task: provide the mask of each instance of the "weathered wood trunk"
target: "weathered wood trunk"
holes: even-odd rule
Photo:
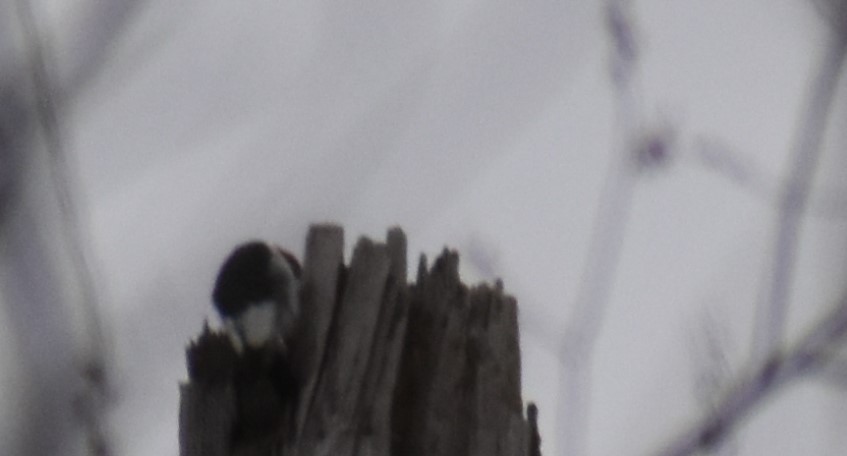
[[[304,260],[302,319],[289,356],[301,382],[297,406],[275,433],[232,449],[231,430],[236,418],[236,395],[230,382],[234,354],[225,337],[207,329],[188,348],[189,381],[181,385],[180,440],[181,456],[353,455],[357,456],[418,455],[481,456],[539,456],[539,440],[533,412],[524,419],[520,387],[520,357],[516,301],[502,291],[502,284],[467,287],[458,279],[458,254],[445,250],[430,268],[422,256],[415,283],[407,284],[406,241],[402,230],[390,229],[385,244],[359,239],[348,267],[343,262],[343,230],[338,226],[322,225],[310,229]]]

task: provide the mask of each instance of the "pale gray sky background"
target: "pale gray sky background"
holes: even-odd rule
[[[401,225],[408,235],[410,256],[436,253],[445,245],[460,249],[466,282],[501,277],[520,303],[525,399],[539,403],[544,454],[557,455],[556,407],[561,378],[557,351],[582,276],[601,189],[620,134],[614,121],[617,103],[609,74],[611,47],[604,20],[604,1],[370,1],[347,5],[323,1],[171,1],[114,2],[38,0],[31,3],[47,49],[48,66],[62,96],[59,119],[62,142],[78,186],[81,227],[92,245],[115,376],[116,402],[109,418],[116,455],[177,455],[177,383],[185,378],[183,347],[207,318],[215,320],[208,297],[217,266],[233,245],[247,238],[264,237],[301,252],[308,224],[330,220],[345,226],[348,246],[361,234],[381,238],[388,226]],[[650,454],[703,412],[697,376],[723,370],[728,379],[747,363],[755,308],[772,252],[777,192],[813,73],[822,56],[829,33],[811,3],[801,0],[644,0],[630,2],[640,53],[634,83],[635,131],[671,139],[669,164],[641,175],[632,187],[630,215],[612,288],[594,350],[585,455]],[[795,339],[844,292],[847,212],[843,123],[847,116],[845,81],[841,80],[808,217],[803,224],[789,314],[788,338]],[[805,379],[772,398],[741,426],[725,454],[837,455],[847,449],[847,398],[842,387]],[[14,353],[4,350],[0,400],[1,432],[14,433],[15,387],[26,380],[13,369]],[[717,148],[733,160],[730,172],[709,166],[705,151]]]

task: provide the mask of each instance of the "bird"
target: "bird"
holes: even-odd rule
[[[247,444],[273,439],[280,432],[293,433],[294,419],[299,398],[300,378],[292,362],[289,348],[300,313],[299,289],[302,270],[295,256],[281,247],[262,241],[249,241],[236,247],[224,261],[216,278],[212,295],[213,304],[220,315],[224,331],[232,346],[235,355],[231,380],[235,396],[235,413],[230,440],[234,448]]]
[[[224,329],[237,353],[242,354],[247,350],[258,350],[272,345],[282,350],[287,349],[300,313],[299,290],[302,270],[295,256],[281,247],[262,241],[249,241],[236,247],[225,260],[216,278],[212,297],[213,303],[221,318]]]

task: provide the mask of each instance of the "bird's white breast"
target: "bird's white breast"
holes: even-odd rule
[[[269,300],[250,305],[235,321],[231,321],[227,326],[235,326],[235,331],[241,340],[238,341],[252,348],[258,348],[262,346],[272,338],[274,334],[276,322],[276,307],[273,301]]]

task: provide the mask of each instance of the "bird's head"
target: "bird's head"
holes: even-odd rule
[[[261,241],[251,241],[236,247],[223,263],[216,279],[212,296],[214,305],[221,317],[224,326],[237,351],[242,353],[245,348],[261,348],[272,342],[286,342],[300,313],[299,288],[301,269],[297,259],[289,252],[277,246]]]

